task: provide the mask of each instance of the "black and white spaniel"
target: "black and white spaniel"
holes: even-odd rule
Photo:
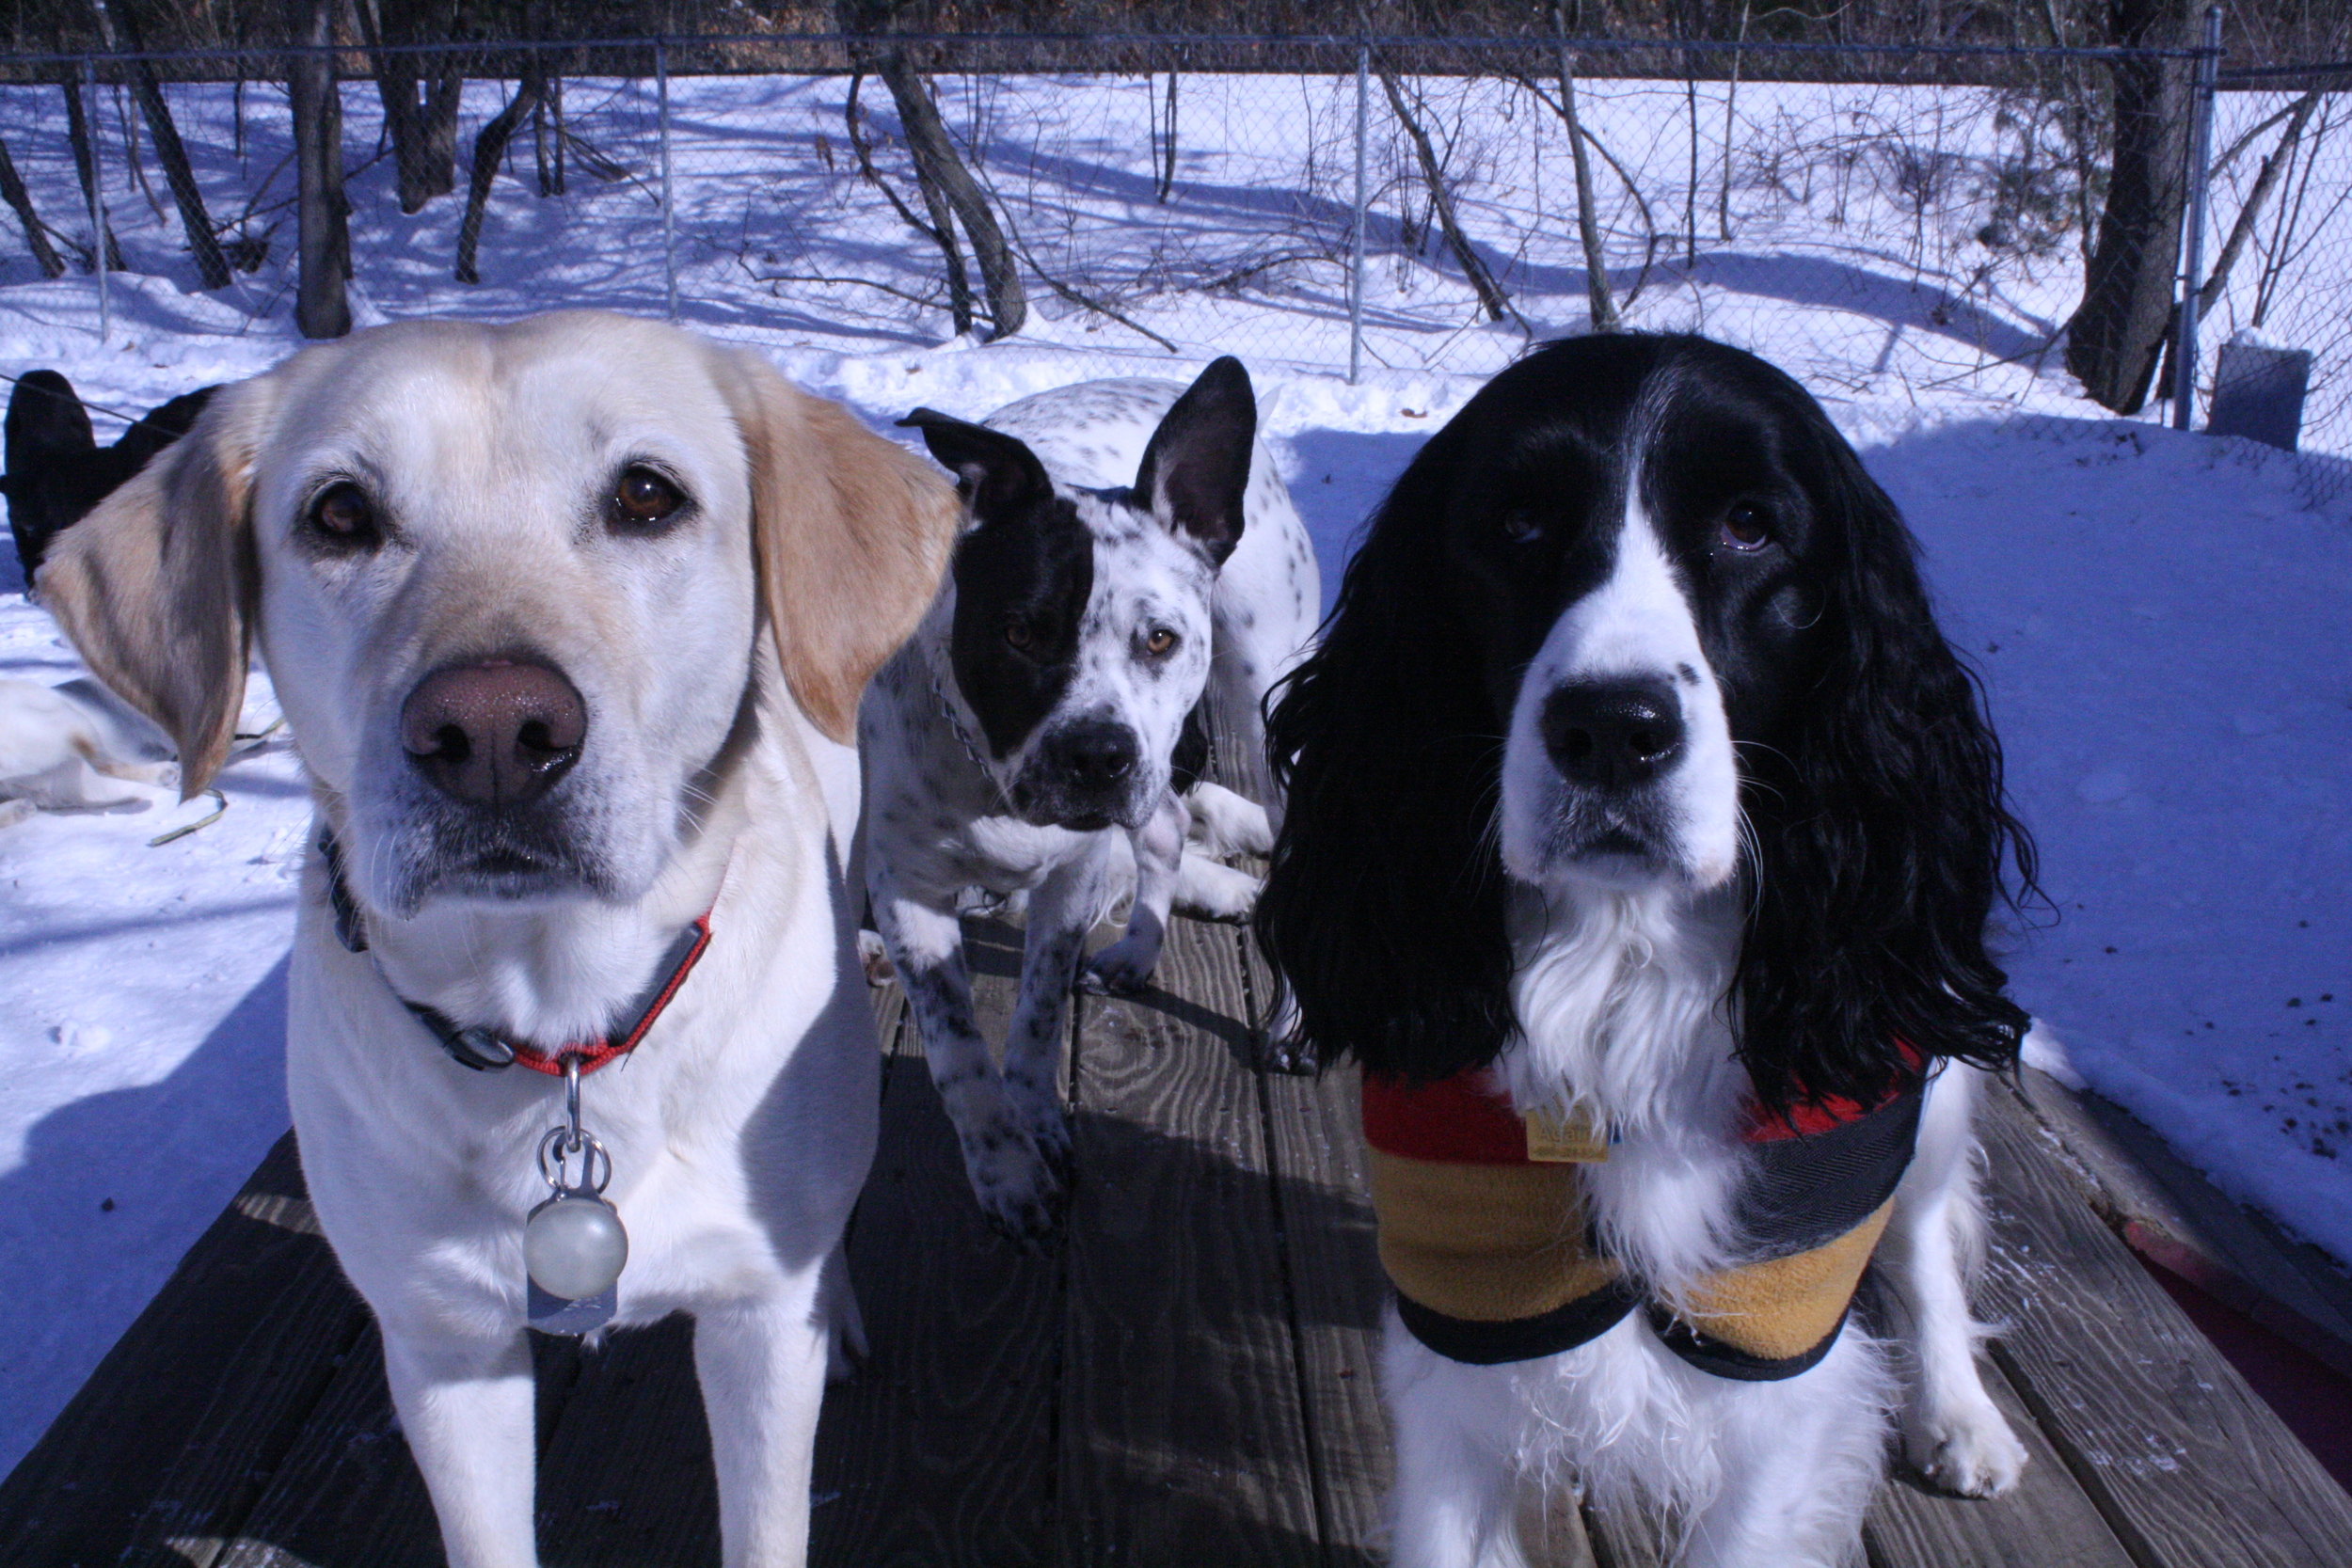
[[[2026,1022],[1984,942],[1994,903],[2033,884],[2032,843],[2003,804],[2000,753],[1972,679],[1936,628],[1906,527],[1812,397],[1749,354],[1693,337],[1619,335],[1553,343],[1500,374],[1422,449],[1380,509],[1350,566],[1321,647],[1292,678],[1270,724],[1290,802],[1256,917],[1268,954],[1295,989],[1306,1047],[1359,1061],[1382,1259],[1398,1290],[1384,1367],[1398,1444],[1393,1546],[1398,1564],[1514,1564],[1513,1496],[1520,1479],[1576,1487],[1604,1509],[1653,1511],[1691,1565],[1824,1564],[1852,1560],[1894,1412],[1911,1462],[1950,1491],[1987,1496],[2012,1485],[2025,1453],[1979,1383],[1966,1287],[1982,1244],[1970,1114],[1983,1075],[2012,1064]]]

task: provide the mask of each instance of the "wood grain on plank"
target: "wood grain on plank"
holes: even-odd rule
[[[2183,1274],[2203,1290],[2347,1374],[2352,1374],[2352,1280],[2317,1248],[2285,1236],[2268,1217],[2237,1205],[2171,1150],[2162,1138],[2121,1108],[2028,1068],[2020,1075],[2026,1099],[2101,1217],[2155,1261]]]
[[[1368,1196],[1358,1109],[1359,1074],[1350,1066],[1311,1078],[1271,1073],[1261,1075],[1279,1234],[1294,1289],[1303,1376],[1303,1408],[1328,1541],[1336,1551],[1376,1556],[1386,1537],[1385,1503],[1392,1480],[1391,1442],[1379,1390],[1380,1344],[1389,1288],[1375,1252],[1376,1232]],[[1233,933],[1245,969],[1253,1009],[1263,1009],[1271,991],[1271,974],[1247,933]]]
[[[1249,1040],[1231,931],[1178,920],[1161,957],[1157,990],[1135,1000],[1085,1000],[1077,1063],[1076,1180],[1069,1228],[1070,1291],[1060,1444],[1062,1558],[1067,1563],[1319,1563],[1327,1560],[1309,1469],[1294,1338],[1256,1083],[1240,1062]]]
[[[2131,1560],[2090,1498],[2086,1497],[2022,1401],[1995,1366],[1980,1364],[1985,1386],[2028,1450],[2027,1465],[2015,1490],[1997,1498],[1961,1498],[1931,1490],[1900,1465],[1882,1485],[1865,1527],[1865,1544],[1871,1568],[2131,1568]]]
[[[291,1132],[274,1148],[0,1489],[0,1536],[14,1564],[209,1563],[239,1525],[367,1323],[365,1311],[342,1277],[310,1208]]]
[[[380,1336],[372,1322],[337,1373],[242,1528],[216,1560],[216,1568],[436,1568],[443,1561],[437,1528],[425,1488],[394,1417],[384,1371]]]
[[[2008,1323],[1995,1358],[2136,1562],[2188,1568],[2337,1568],[2352,1560],[2352,1502],[2091,1212],[2043,1146],[2029,1113],[2006,1088],[1989,1094],[1979,1128],[1990,1156],[1990,1196],[1996,1214],[1996,1254],[1983,1294],[1986,1313]]]
[[[810,1560],[847,1568],[1051,1562],[1054,1556],[1054,1428],[1061,1291],[1059,1259],[1025,1257],[986,1227],[971,1193],[952,1128],[932,1085],[911,1018],[885,1066],[880,1151],[850,1229],[850,1264],[871,1351],[850,1379],[829,1386],[818,1431]],[[1005,976],[1019,938],[1003,925],[968,925],[979,1025],[992,1041],[1003,1037],[1013,990]]]

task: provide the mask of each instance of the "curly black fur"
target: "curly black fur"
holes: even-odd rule
[[[1288,789],[1288,809],[1255,918],[1262,943],[1296,991],[1306,1045],[1326,1059],[1351,1053],[1368,1069],[1430,1080],[1490,1061],[1514,1035],[1503,871],[1493,836],[1510,700],[1534,649],[1495,632],[1511,615],[1492,574],[1470,569],[1459,542],[1488,524],[1481,468],[1520,431],[1541,427],[1570,460],[1651,439],[1678,418],[1730,422],[1752,438],[1708,449],[1761,452],[1772,483],[1803,496],[1809,517],[1780,588],[1807,612],[1795,631],[1766,639],[1714,594],[1702,561],[1679,567],[1727,698],[1751,836],[1747,926],[1730,998],[1742,1054],[1767,1104],[1834,1093],[1873,1100],[1900,1058],[1894,1042],[2000,1069],[2013,1064],[2026,1022],[1984,942],[1994,903],[2034,886],[2034,847],[2003,800],[2001,756],[1974,680],[1936,628],[1910,533],[1816,403],[1793,380],[1751,356],[1694,338],[1624,335],[1551,344],[1500,375],[1422,450],[1377,513],[1345,576],[1319,651],[1291,677],[1270,717],[1269,747]],[[1591,581],[1564,567],[1557,578],[1513,591],[1554,620]],[[1593,483],[1581,468],[1560,484]]]

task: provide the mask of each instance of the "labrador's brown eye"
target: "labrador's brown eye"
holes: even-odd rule
[[[312,500],[305,517],[310,531],[319,542],[340,548],[369,549],[380,542],[381,531],[375,508],[366,492],[358,483],[344,480],[328,486]]]
[[[1507,541],[1513,544],[1530,544],[1540,538],[1543,531],[1540,520],[1525,510],[1514,510],[1505,514],[1501,522],[1500,531]]]
[[[1178,645],[1179,638],[1174,631],[1165,626],[1152,629],[1144,640],[1143,644],[1146,654],[1155,657],[1165,657]]]
[[[1017,650],[1025,650],[1030,647],[1034,640],[1033,630],[1025,621],[1016,619],[1007,623],[1004,629],[1004,636],[1008,644]]]
[[[633,465],[623,472],[611,501],[614,521],[629,526],[645,529],[665,522],[685,504],[685,497],[672,482],[655,470],[643,465]]]

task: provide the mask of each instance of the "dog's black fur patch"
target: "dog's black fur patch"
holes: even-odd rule
[[[151,458],[187,433],[215,388],[207,387],[173,399],[134,422],[111,447],[97,447],[89,417],[67,377],[54,370],[35,370],[18,380],[5,417],[5,478],[0,480],[0,493],[8,497],[10,530],[25,581],[29,586],[53,539],[139,471]]]

